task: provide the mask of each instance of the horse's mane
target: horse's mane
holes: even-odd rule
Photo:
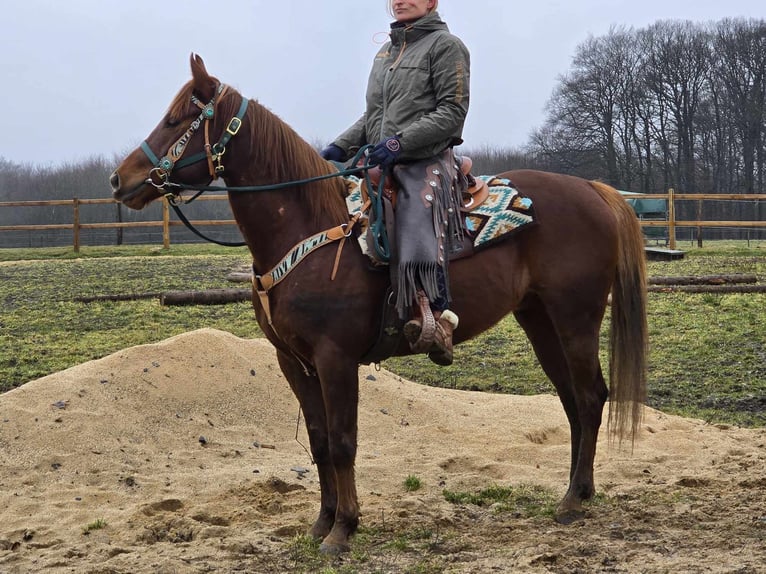
[[[261,173],[268,174],[269,183],[281,183],[305,179],[334,172],[332,168],[311,145],[298,135],[291,127],[272,112],[253,99],[249,100],[246,116],[250,127],[250,134],[238,134],[250,137],[249,161]],[[345,223],[348,219],[348,209],[344,199],[345,185],[339,176],[297,187],[293,192],[301,195],[300,200],[310,211],[312,219],[317,222],[328,217],[335,223]],[[230,92],[219,104],[219,114],[227,120],[235,114],[241,103],[241,95]]]
[[[305,179],[333,172],[331,166],[303,139],[287,124],[272,112],[251,98],[248,103],[246,118],[250,126],[250,134],[239,133],[238,138],[249,135],[250,145],[248,152],[249,163],[262,173],[268,174],[266,183],[280,183]],[[348,219],[348,210],[344,198],[346,187],[339,177],[299,186],[295,192],[301,195],[300,199],[310,212],[312,219],[316,222],[329,216],[334,223],[345,223]],[[168,119],[181,119],[188,116],[191,108],[197,112],[191,103],[191,97],[194,90],[193,80],[189,80],[180,90],[168,108],[167,115]],[[229,89],[218,104],[217,121],[228,122],[238,111],[242,96],[233,89]],[[218,81],[211,76],[211,81],[217,85]]]
[[[168,119],[175,120],[180,120],[186,117],[189,113],[191,106],[191,98],[193,91],[193,81],[189,80],[179,91],[169,106],[166,115]]]

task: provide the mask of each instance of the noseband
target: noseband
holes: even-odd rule
[[[244,96],[236,115],[230,119],[219,141],[211,146],[209,135],[210,122],[215,116],[217,105],[224,93],[228,90],[228,86],[220,84],[211,100],[207,104],[203,104],[196,96],[192,95],[191,100],[201,111],[200,115],[194,120],[186,131],[168,150],[162,158],[158,158],[144,139],[140,147],[154,166],[150,171],[146,182],[159,189],[165,188],[170,182],[170,176],[174,168],[181,168],[207,159],[210,178],[220,177],[224,170],[222,158],[226,150],[226,146],[232,137],[238,133],[247,109],[248,101]],[[182,159],[188,145],[194,135],[203,124],[205,141],[204,151]]]

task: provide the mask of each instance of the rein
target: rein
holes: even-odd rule
[[[247,242],[228,242],[215,239],[204,234],[191,223],[181,210],[179,206],[189,204],[206,191],[251,192],[260,192],[271,191],[303,185],[322,180],[353,175],[363,172],[367,178],[367,171],[373,166],[363,166],[344,169],[337,172],[304,179],[259,186],[223,186],[180,184],[166,180],[159,186],[147,179],[147,183],[151,183],[159,189],[170,189],[164,196],[182,223],[193,233],[206,241],[226,247],[238,247],[245,246]],[[197,191],[192,197],[186,199],[180,198],[180,192],[185,190]],[[360,150],[351,162],[354,166],[364,150]],[[381,194],[382,192],[382,180],[381,182]],[[368,182],[368,188],[372,188]]]

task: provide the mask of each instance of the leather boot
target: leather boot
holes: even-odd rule
[[[434,341],[427,355],[431,361],[441,366],[448,366],[452,364],[453,360],[453,348],[452,337],[454,330],[458,325],[458,316],[450,310],[446,310],[436,316],[437,320]]]

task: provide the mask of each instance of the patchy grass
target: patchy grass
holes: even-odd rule
[[[291,567],[289,572],[302,573],[336,574],[381,573],[400,572],[404,574],[436,574],[444,571],[445,558],[438,553],[440,542],[440,534],[434,530],[422,527],[408,528],[401,527],[395,528],[367,527],[361,526],[352,540],[352,549],[349,554],[338,557],[324,555],[319,551],[320,543],[309,536],[296,536],[287,546],[285,553]]]
[[[92,359],[96,359],[130,346],[155,342],[197,328],[212,327],[228,331],[242,337],[261,336],[251,306],[247,303],[205,307],[162,307],[156,299],[120,302],[77,303],[75,297],[111,294],[131,294],[174,290],[231,287],[225,278],[229,272],[250,262],[245,251],[237,250],[211,255],[194,254],[158,257],[134,256],[114,257],[84,257],[68,260],[37,260],[0,264],[0,302],[3,310],[0,319],[0,392],[29,381]]]
[[[510,512],[516,516],[525,518],[540,517],[553,517],[557,503],[556,496],[550,491],[542,487],[534,485],[525,485],[504,487],[495,485],[473,492],[458,492],[446,490],[442,492],[446,501],[455,504],[468,504],[483,507],[488,507],[497,513]]]
[[[413,475],[408,475],[403,484],[405,491],[410,492],[414,492],[418,490],[422,487],[422,482],[417,476]]]
[[[83,535],[89,535],[91,532],[105,528],[107,526],[107,522],[102,519],[98,519],[86,525],[82,530]]]
[[[85,248],[78,255],[67,249],[0,250],[0,306],[0,391],[6,391],[25,382],[131,346],[154,342],[201,327],[223,329],[241,337],[261,337],[250,303],[209,306],[162,307],[157,300],[81,303],[73,301],[81,296],[231,287],[224,277],[231,271],[249,265],[250,259],[245,249],[229,249],[208,245],[184,245],[165,250],[153,246]],[[650,335],[649,377],[649,405],[668,412],[705,419],[712,422],[756,426],[766,424],[766,294],[718,294],[650,293],[648,311]],[[530,344],[511,316],[481,336],[458,347],[452,367],[437,367],[421,356],[388,359],[383,365],[403,377],[433,386],[519,394],[553,393],[553,388],[538,365]],[[692,248],[682,261],[648,263],[650,275],[692,275],[753,273],[766,282],[766,245],[709,241],[703,249]],[[606,326],[602,332],[602,349],[608,337]]]

